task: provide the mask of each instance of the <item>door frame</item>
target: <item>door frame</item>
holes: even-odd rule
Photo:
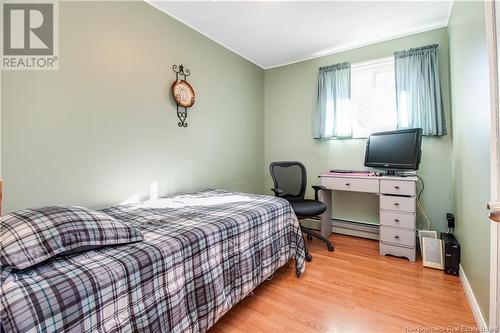
[[[498,44],[500,29],[500,13],[497,13],[496,0],[494,1],[485,1],[485,11],[488,53],[489,59],[490,85],[491,125],[490,164],[491,162],[491,200],[498,200],[500,192],[499,176],[500,162],[500,115],[499,106],[500,98],[498,69],[499,59]],[[490,242],[491,246],[490,257],[490,295],[489,328],[493,330],[500,326],[499,310],[500,280],[500,257],[498,253],[500,249],[499,228],[499,224],[491,221],[491,238]]]

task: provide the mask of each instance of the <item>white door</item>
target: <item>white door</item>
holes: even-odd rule
[[[496,287],[497,291],[496,304],[496,308],[497,312],[496,317],[495,316],[493,323],[495,325],[490,327],[495,327],[495,329],[498,329],[500,325],[500,256],[498,255],[500,239],[500,225],[499,227],[500,220],[496,220],[497,224],[496,225],[497,237],[496,235],[497,240],[496,245],[497,243],[497,250],[496,248],[497,254],[497,273],[496,271],[497,277],[497,282]]]
[[[500,257],[499,253],[500,249],[500,112],[500,93],[498,65],[500,62],[498,48],[498,41],[500,41],[500,5],[495,1],[485,1],[486,27],[488,38],[488,43],[490,66],[491,119],[491,201],[488,205],[489,215],[491,222],[491,251],[490,255],[491,259],[490,302],[490,321],[489,326],[491,330],[497,332],[500,325]]]

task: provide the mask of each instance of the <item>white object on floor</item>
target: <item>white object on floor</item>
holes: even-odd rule
[[[423,247],[423,243],[422,239],[425,237],[432,238],[438,238],[437,235],[437,231],[425,230],[418,230],[419,243],[420,247],[420,251],[422,251]]]
[[[443,243],[441,239],[426,237],[422,237],[422,250],[423,266],[443,270],[444,268]]]

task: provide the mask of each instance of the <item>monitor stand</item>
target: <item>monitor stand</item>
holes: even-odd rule
[[[395,170],[386,170],[386,175],[389,176],[397,176],[397,171]]]

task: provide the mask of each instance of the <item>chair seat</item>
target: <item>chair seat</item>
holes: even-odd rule
[[[291,200],[290,203],[296,215],[300,217],[304,217],[321,215],[327,209],[326,205],[319,201],[306,199],[299,199],[297,200]]]

